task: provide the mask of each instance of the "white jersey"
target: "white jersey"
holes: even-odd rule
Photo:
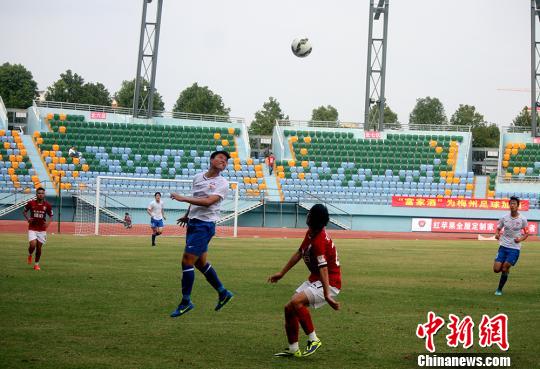
[[[159,203],[154,200],[149,204],[148,209],[151,213],[151,217],[156,220],[162,220],[163,218],[162,212],[164,208],[164,204],[162,200],[161,199]]]
[[[221,199],[209,206],[202,206],[192,205],[188,215],[190,219],[196,219],[204,221],[214,222],[218,220],[220,215],[220,207],[221,203],[226,197],[229,190],[229,182],[223,176],[219,175],[215,177],[207,178],[204,173],[199,173],[194,176],[192,185],[193,197],[198,198],[202,198],[217,194]]]
[[[499,245],[505,247],[519,250],[521,248],[521,244],[514,241],[517,238],[522,236],[522,230],[527,228],[528,224],[527,219],[520,214],[514,219],[509,213],[499,220],[498,225],[498,229],[503,229],[500,235]]]

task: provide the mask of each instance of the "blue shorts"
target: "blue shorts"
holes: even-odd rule
[[[507,262],[514,266],[517,262],[519,258],[520,252],[520,250],[506,247],[500,245],[497,255],[495,259],[496,262],[500,262],[502,263]]]
[[[159,220],[157,220],[153,218],[151,218],[151,227],[154,228],[160,228],[164,227],[163,219]]]
[[[187,225],[186,244],[185,249],[185,253],[191,254],[199,256],[208,251],[208,245],[210,241],[215,234],[215,223],[213,222],[202,221],[197,219],[190,219]]]

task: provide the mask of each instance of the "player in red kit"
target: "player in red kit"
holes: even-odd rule
[[[36,200],[29,201],[24,208],[23,213],[29,225],[28,229],[29,247],[28,252],[29,252],[27,260],[28,264],[32,264],[32,256],[35,249],[35,263],[33,269],[36,270],[40,270],[39,262],[40,260],[42,250],[42,246],[46,241],[46,231],[52,219],[53,214],[52,205],[45,200],[45,192],[44,188],[40,187],[36,191]]]
[[[322,344],[315,332],[310,313],[307,307],[318,308],[327,303],[335,310],[340,309],[340,304],[335,299],[341,288],[341,274],[339,260],[335,246],[324,228],[328,224],[329,216],[327,208],[321,204],[316,204],[309,211],[306,222],[309,228],[301,245],[280,272],[269,277],[268,281],[275,284],[302,258],[311,273],[307,281],[298,287],[291,299],[285,306],[285,328],[290,348],[274,355],[280,357],[299,357],[312,355]],[[306,349],[302,352],[299,348],[298,342],[299,326],[300,324],[308,338]]]

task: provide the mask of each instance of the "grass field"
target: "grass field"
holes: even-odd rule
[[[525,243],[518,266],[512,272],[502,297],[493,296],[499,277],[490,271],[497,246],[494,242],[462,241],[421,241],[337,240],[343,275],[343,288],[339,298],[343,309],[337,312],[326,306],[313,312],[313,319],[323,346],[314,356],[301,359],[273,358],[272,354],[286,347],[283,325],[283,306],[308,273],[302,262],[276,285],[266,284],[267,277],[281,268],[298,245],[298,240],[264,239],[215,239],[210,248],[210,259],[226,286],[236,293],[236,297],[219,313],[213,311],[217,295],[197,271],[193,296],[196,309],[181,318],[173,319],[168,315],[177,306],[180,287],[180,238],[159,239],[157,249],[149,248],[149,238],[50,236],[42,258],[42,271],[36,272],[26,265],[26,236],[3,234],[0,249],[0,368],[347,368],[415,368],[417,354],[425,352],[424,342],[415,336],[416,325],[426,321],[426,313],[432,310],[447,320],[449,312],[459,316],[470,315],[476,323],[474,353],[501,353],[497,348],[484,349],[478,346],[477,329],[482,314],[494,315],[503,312],[509,315],[509,342],[513,368],[540,368],[540,243]],[[436,337],[437,352],[458,352],[447,347],[444,337],[449,331],[444,327]]]

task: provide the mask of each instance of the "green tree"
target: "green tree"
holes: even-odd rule
[[[206,86],[200,87],[197,83],[193,83],[193,85],[183,90],[180,94],[174,106],[173,111],[191,113],[217,115],[228,116],[230,109],[225,107],[221,96],[215,93]]]
[[[330,105],[325,106],[321,106],[317,108],[312,110],[312,115],[311,120],[314,121],[320,121],[337,122],[338,120],[338,112],[336,108]]]
[[[484,125],[484,116],[477,111],[476,110],[475,106],[468,105],[464,104],[460,104],[458,109],[456,111],[451,117],[450,122],[453,125],[457,125],[477,127],[478,126]]]
[[[429,97],[423,98],[419,98],[413,110],[410,114],[409,121],[410,124],[420,124],[439,125],[443,125],[447,124],[447,119],[443,105],[438,98],[433,98]]]
[[[122,85],[118,91],[113,95],[119,107],[128,108],[133,108],[133,99],[135,96],[135,78],[130,81],[122,81]],[[154,101],[152,104],[152,109],[155,111],[161,111],[165,110],[165,104],[160,94],[155,89],[154,94]],[[139,106],[146,97],[150,88],[150,84],[147,80],[143,80],[143,87],[139,96]]]
[[[477,126],[473,126],[472,131],[473,141],[472,143],[473,147],[483,147],[494,148],[499,146],[499,141],[500,133],[499,129],[497,125],[492,123],[492,124],[483,123]]]
[[[390,107],[387,105],[385,105],[383,116],[383,122],[387,124],[391,124],[394,126],[400,127],[401,126],[396,113],[392,111]],[[368,122],[378,122],[378,118],[377,116],[379,111],[377,105],[374,105],[370,108]],[[377,127],[367,127],[367,129],[374,129]]]
[[[111,104],[111,97],[109,92],[102,83],[85,83],[84,78],[76,73],[74,73],[70,70],[65,71],[67,72],[61,74],[59,79],[53,85],[49,87],[46,96],[47,100],[53,101],[75,103],[97,105],[103,105],[107,106]]]
[[[109,92],[103,84],[98,82],[96,83],[87,83],[83,86],[84,96],[81,102],[82,103],[94,105],[100,105],[107,106],[111,105],[112,101],[111,96]]]
[[[84,103],[85,96],[84,85],[84,78],[68,69],[66,72],[61,74],[59,79],[53,85],[48,87],[46,95],[46,100],[53,101],[75,103]]]
[[[526,105],[512,122],[513,126],[522,127],[531,127],[532,125],[532,118],[531,113],[528,109]]]
[[[119,107],[131,108],[133,107],[133,103],[135,87],[135,79],[129,81],[125,80],[122,83],[120,90],[116,92],[115,97]],[[165,111],[164,103],[160,94],[155,89],[154,93],[153,106],[153,111]],[[150,85],[148,81],[143,80],[143,84],[139,98],[139,107],[142,102],[147,96],[149,89]]]
[[[459,107],[451,117],[450,122],[452,125],[467,126],[471,126],[472,138],[473,138],[472,143],[473,147],[498,147],[499,143],[499,134],[500,136],[499,128],[494,124],[487,124],[484,119],[484,116],[476,110],[475,106],[463,104],[460,104]]]
[[[255,119],[251,123],[249,133],[253,134],[266,135],[271,135],[276,122],[274,121],[278,120],[289,119],[288,116],[285,116],[282,111],[279,103],[274,97],[270,97],[268,101],[263,104],[263,109],[256,112],[255,115]]]
[[[37,95],[37,84],[34,80],[31,72],[26,69],[22,64],[11,64],[7,62],[0,66],[0,95],[2,98],[6,107],[24,109],[32,105],[32,101]]]

